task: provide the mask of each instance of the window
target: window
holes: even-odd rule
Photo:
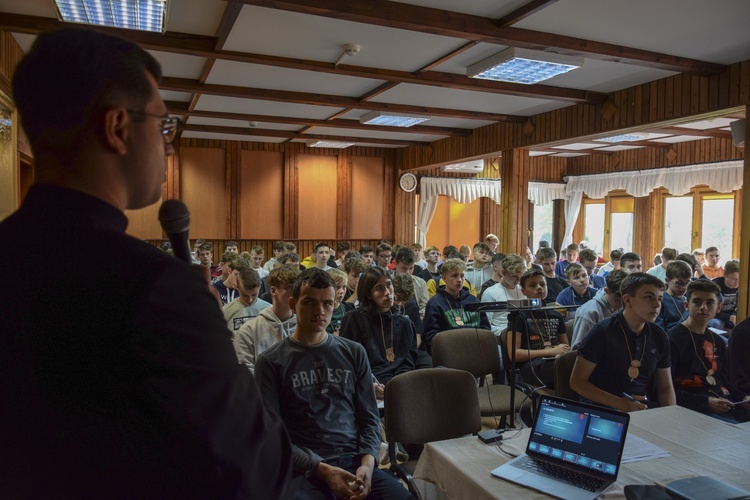
[[[584,215],[584,232],[582,240],[588,242],[591,249],[597,252],[597,254],[602,255],[604,250],[605,222],[605,204],[603,200],[586,200],[584,204],[583,217]]]
[[[665,197],[664,202],[664,242],[663,246],[677,249],[680,252],[690,252],[693,247],[693,196],[684,196],[682,197]]]
[[[626,251],[631,251],[633,247],[634,207],[634,198],[629,196],[615,196],[608,198],[609,218],[609,227],[605,227],[605,231],[609,236],[609,243],[605,250],[607,253],[615,248],[622,248]]]
[[[533,235],[532,250],[535,252],[539,247],[539,241],[544,240],[550,243],[551,247],[553,244],[552,237],[554,213],[554,203],[549,203],[545,205],[533,205]]]
[[[734,199],[732,194],[717,194],[713,195],[705,194],[701,196],[701,210],[702,214],[701,221],[701,248],[705,248],[711,246],[716,246],[720,251],[724,260],[729,260],[728,257],[733,254],[734,203]]]

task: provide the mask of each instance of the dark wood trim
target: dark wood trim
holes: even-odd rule
[[[243,3],[230,0],[227,4],[218,28],[216,32],[216,39],[215,50],[220,52],[223,48],[229,36],[243,7]]]
[[[346,2],[339,0],[239,0],[246,4],[331,18],[407,30],[481,42],[575,55],[596,59],[700,75],[719,73],[725,69],[723,65],[612,44],[587,40],[575,37],[515,28],[498,29],[495,19],[385,0],[371,0],[367,2]]]
[[[498,28],[506,28],[515,24],[537,12],[558,1],[559,0],[531,0],[531,1],[499,19],[496,24]]]
[[[201,84],[198,80],[170,77],[164,77],[159,86],[163,90],[167,90],[232,97],[325,106],[385,111],[396,111],[437,116],[515,123],[521,123],[527,121],[526,117],[512,115],[421,106],[363,101],[352,97],[322,94],[243,87],[227,85]]]

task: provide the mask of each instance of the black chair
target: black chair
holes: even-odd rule
[[[434,338],[432,347],[433,359],[433,365],[437,367],[442,366],[467,371],[480,381],[477,388],[481,415],[485,417],[500,417],[499,427],[506,425],[507,416],[517,412],[525,398],[525,393],[515,390],[514,407],[510,405],[511,388],[506,385],[485,385],[486,376],[501,371],[500,358],[496,336],[489,330],[470,328],[461,328],[438,333]]]
[[[563,398],[577,401],[579,397],[578,393],[573,390],[570,385],[570,379],[577,355],[577,351],[570,351],[563,354],[555,360],[555,380],[556,392],[558,396]]]
[[[422,444],[430,442],[456,438],[479,432],[482,428],[475,379],[465,371],[442,368],[429,368],[409,372],[395,377],[387,383],[385,393],[385,432],[389,445],[390,470],[407,483],[412,494],[417,495],[412,484],[412,477],[417,461],[413,460],[398,464],[396,456],[398,443]]]

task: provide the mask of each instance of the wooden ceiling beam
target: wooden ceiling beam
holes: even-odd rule
[[[290,117],[208,111],[190,109],[182,102],[165,101],[170,113],[185,116],[195,116],[211,118],[272,123],[289,124],[313,127],[317,126],[333,128],[343,128],[374,131],[425,134],[445,136],[467,136],[472,134],[470,129],[417,125],[410,127],[381,126],[362,124],[358,120],[335,119],[326,120]]]
[[[496,24],[498,28],[506,28],[511,26],[554,3],[555,3],[559,0],[531,0],[526,4],[513,11],[499,19]]]
[[[228,85],[202,84],[197,80],[169,77],[164,77],[158,86],[163,90],[206,94],[219,96],[293,103],[310,105],[411,113],[433,116],[515,123],[521,123],[526,121],[527,117],[503,114],[400,104],[361,101],[357,98],[344,96],[242,87]]]
[[[218,51],[222,50],[231,32],[242,9],[243,5],[242,3],[234,1],[229,1],[226,6],[223,15],[216,32],[216,39],[215,50]]]
[[[289,139],[297,139],[308,140],[312,139],[333,141],[362,143],[395,145],[400,146],[412,146],[429,144],[427,142],[363,137],[310,134],[303,134],[296,132],[271,129],[264,129],[245,127],[231,127],[208,125],[195,125],[187,124],[181,127],[183,131],[191,131],[226,134],[265,137],[273,137]]]
[[[517,28],[498,28],[495,19],[386,0],[372,0],[365,2],[355,2],[340,0],[238,0],[246,4],[331,18],[475,41],[545,51],[673,71],[701,75],[716,74],[726,69],[723,65],[644,50],[567,36]]]
[[[538,84],[531,85],[475,79],[459,74],[429,71],[425,68],[434,67],[433,63],[413,72],[364,67],[326,62],[232,51],[216,50],[216,45],[223,36],[211,37],[172,32],[157,34],[146,32],[120,30],[96,26],[98,30],[126,38],[147,49],[214,59],[349,76],[399,83],[433,86],[445,88],[579,103],[600,104],[607,99],[607,94]],[[34,34],[55,29],[65,24],[53,19],[0,13],[0,25],[8,30],[21,33]],[[469,43],[464,45],[438,61],[451,57],[469,48]]]

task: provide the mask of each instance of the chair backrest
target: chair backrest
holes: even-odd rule
[[[574,318],[572,319],[568,319],[565,323],[566,330],[568,339],[572,339],[573,330],[574,330],[575,319]]]
[[[479,378],[489,374],[496,373],[500,366],[500,356],[498,351],[497,338],[490,330],[471,328],[459,328],[461,329],[446,330],[437,334],[433,340],[432,350],[433,366],[451,368],[467,371]]]
[[[465,371],[443,368],[430,368],[411,371],[397,376],[387,383],[385,391],[385,428],[388,441],[419,444],[464,436],[481,430],[481,421],[478,394],[474,377]]]
[[[558,397],[574,400],[578,400],[579,396],[570,386],[570,378],[577,355],[577,351],[570,351],[559,356],[555,361],[554,367],[555,369],[555,390]]]

